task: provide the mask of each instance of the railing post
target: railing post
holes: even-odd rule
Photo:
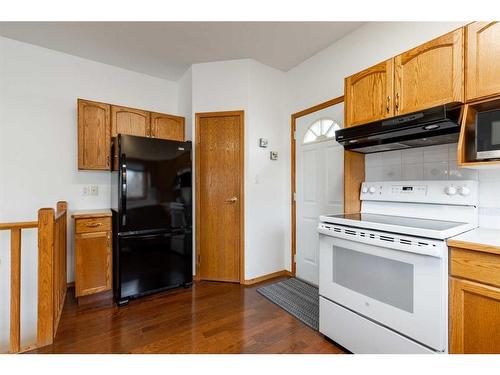
[[[21,260],[21,228],[16,228],[11,230],[11,285],[10,308],[10,338],[9,351],[12,353],[16,353],[20,351],[20,300]]]
[[[50,208],[43,208],[38,211],[38,306],[37,339],[37,346],[40,347],[53,343],[54,321],[54,279],[53,275],[54,257],[54,228],[55,220],[54,209]]]

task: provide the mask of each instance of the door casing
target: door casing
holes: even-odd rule
[[[202,208],[200,205],[200,161],[199,157],[200,153],[200,142],[199,138],[200,120],[205,117],[217,117],[238,116],[240,120],[239,123],[240,138],[239,159],[240,168],[239,181],[240,212],[239,213],[240,224],[239,243],[239,280],[240,284],[244,284],[245,280],[244,265],[244,201],[244,146],[245,142],[244,135],[244,110],[237,110],[235,111],[209,112],[197,113],[195,115],[195,204],[195,243],[196,258],[195,265],[195,274],[193,279],[198,281],[201,279],[199,270],[200,266],[199,262],[200,248],[199,238],[200,238],[200,216]]]
[[[295,113],[291,115],[291,189],[291,266],[292,270],[291,273],[294,278],[296,275],[296,265],[295,261],[296,251],[296,230],[297,226],[296,221],[296,203],[295,199],[296,189],[296,147],[295,142],[296,122],[297,118],[316,112],[344,101],[344,95],[339,97],[335,98]],[[344,183],[345,185],[345,178]]]

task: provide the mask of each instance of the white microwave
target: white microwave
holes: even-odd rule
[[[476,113],[476,140],[475,144],[476,148],[476,159],[480,160],[489,159],[500,159],[500,110],[493,110]]]

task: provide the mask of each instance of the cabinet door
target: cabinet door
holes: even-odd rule
[[[144,136],[142,137],[150,136],[150,113],[146,111],[124,107],[112,106],[111,109],[111,136],[115,137],[119,134],[123,134],[139,136]]]
[[[500,94],[500,22],[475,22],[466,26],[466,97],[467,101]]]
[[[363,124],[393,116],[392,96],[393,94],[393,59],[390,59],[349,77],[345,78],[345,123],[347,127]]]
[[[110,105],[79,99],[78,102],[78,169],[83,170],[110,170]]]
[[[444,104],[456,102],[463,102],[464,97],[463,78],[463,29],[458,29],[395,57],[395,115],[405,114]]]
[[[92,232],[88,233],[75,234],[75,288],[77,297],[110,290],[112,285],[112,261],[111,238],[111,232]]]
[[[151,137],[169,140],[184,141],[185,137],[184,135],[185,133],[184,118],[182,117],[158,113],[151,113]]]
[[[482,284],[451,277],[450,280],[450,353],[460,354],[479,353],[500,353],[500,289]]]

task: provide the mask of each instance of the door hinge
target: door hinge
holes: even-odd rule
[[[294,131],[293,136],[294,140],[297,140],[297,131]]]
[[[296,263],[296,254],[294,254],[293,259],[293,263],[297,264]]]
[[[296,199],[296,192],[294,192],[293,195],[293,200],[295,203]]]

